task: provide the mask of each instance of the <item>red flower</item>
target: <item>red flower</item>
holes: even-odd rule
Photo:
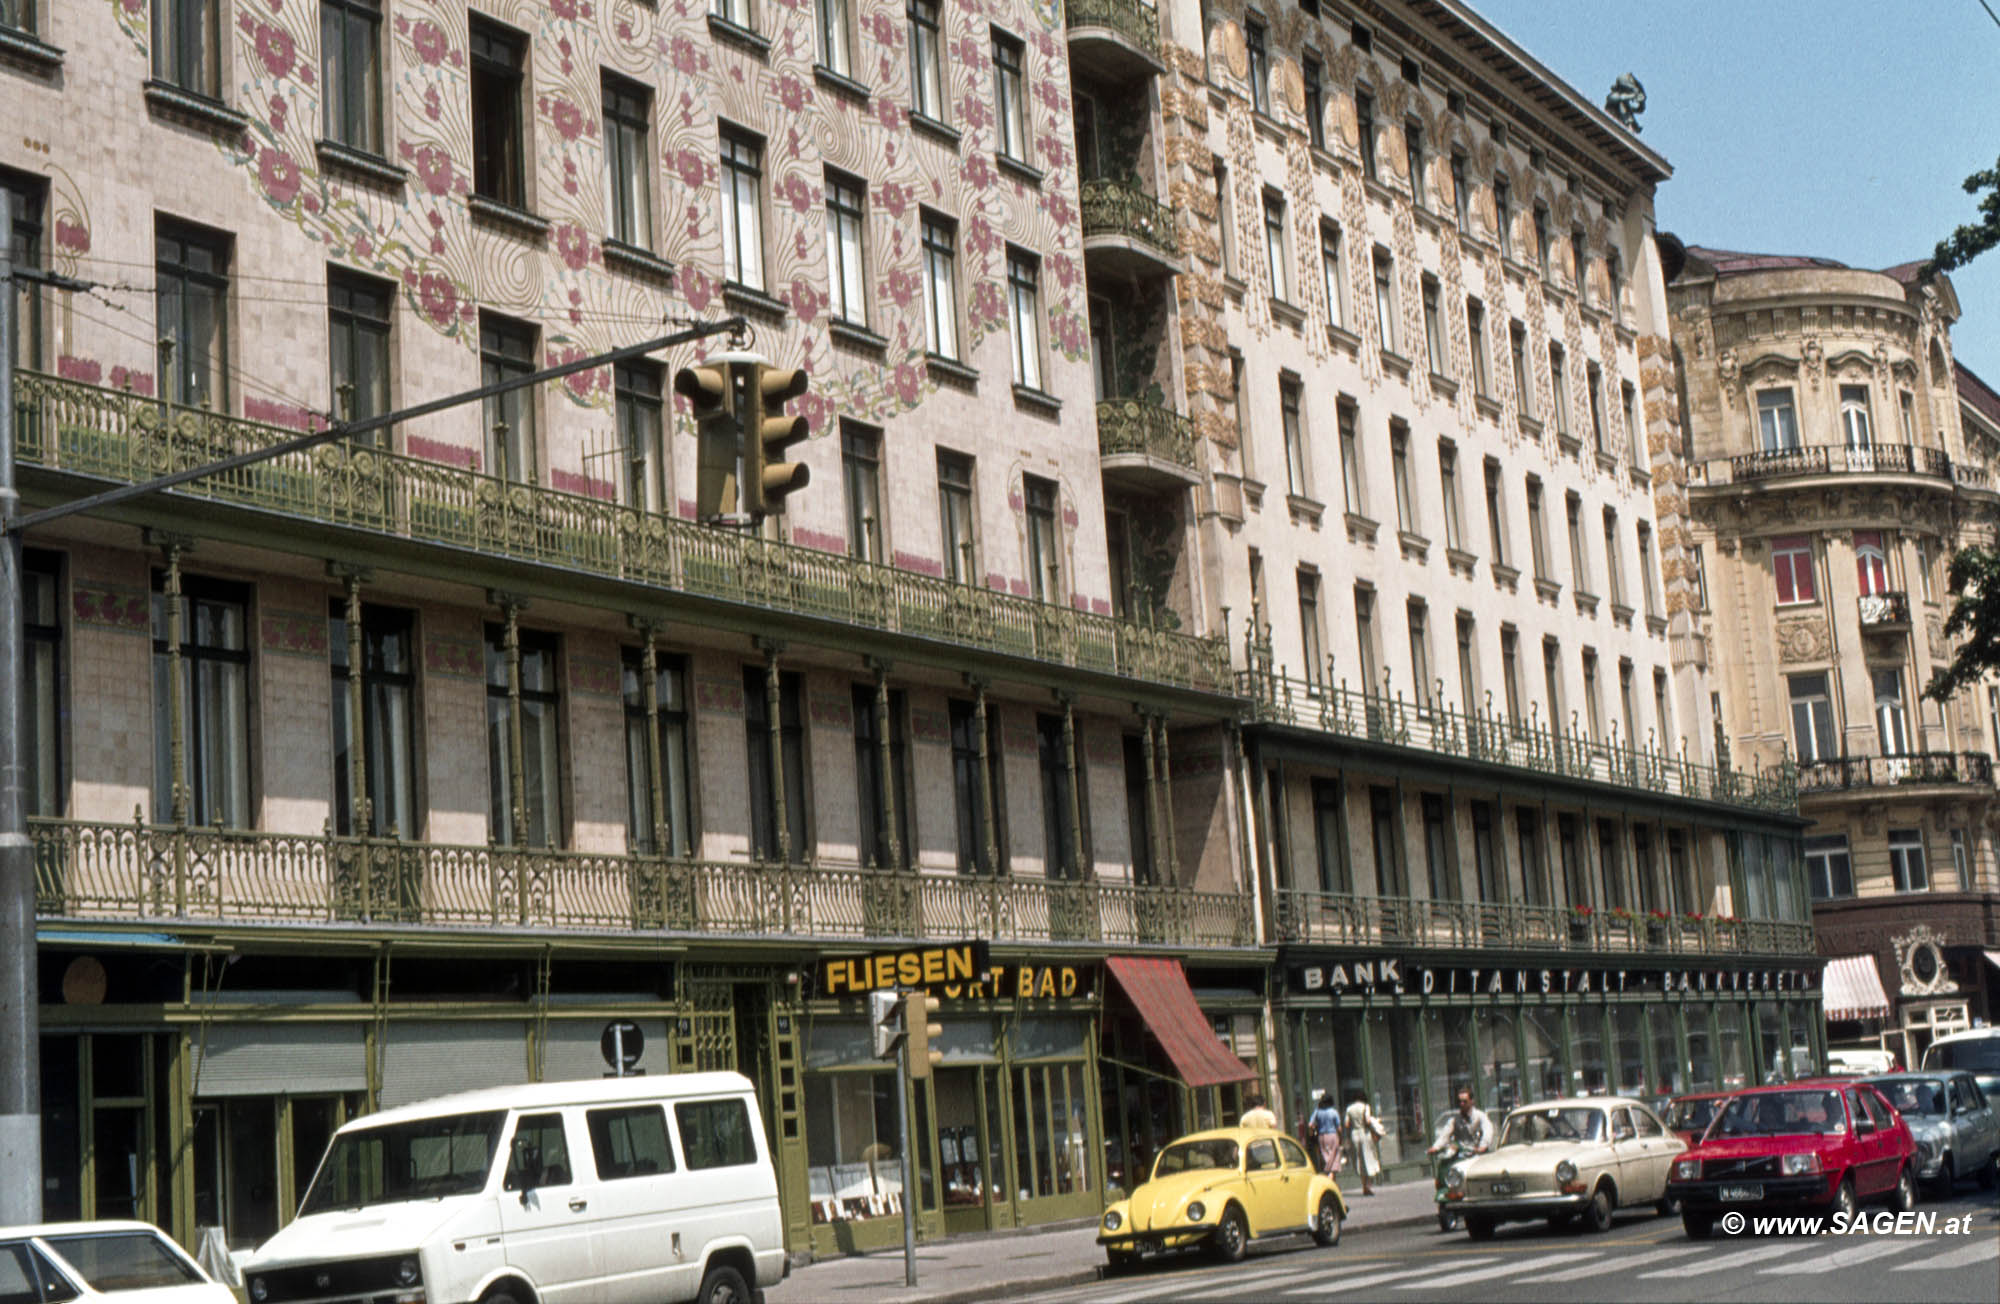
[[[786,177],[778,189],[778,196],[789,202],[796,212],[803,214],[810,212],[814,206],[816,197],[814,189],[801,174],[794,172]]]
[[[884,285],[884,292],[887,298],[900,308],[907,308],[917,293],[918,279],[914,271],[908,268],[898,268],[891,271]]]
[[[893,217],[899,220],[903,217],[910,195],[900,183],[891,181],[883,184],[878,193],[877,199],[880,206]]]
[[[878,97],[875,104],[876,115],[882,126],[892,131],[901,131],[905,124],[901,106],[887,97]]]
[[[295,50],[291,36],[281,29],[260,22],[256,26],[256,44],[258,55],[270,75],[281,78],[289,73],[295,61]]]
[[[781,78],[778,89],[781,103],[788,112],[796,113],[803,108],[809,97],[804,83],[794,74],[789,72]]]
[[[280,150],[269,148],[262,151],[259,161],[259,178],[268,195],[275,201],[281,204],[289,202],[297,196],[301,182],[301,175],[297,163]]]
[[[792,308],[802,323],[810,324],[815,321],[825,303],[825,299],[815,287],[802,278],[795,278],[791,283],[788,296]]]
[[[565,99],[555,99],[552,103],[550,110],[551,120],[565,140],[574,141],[585,133],[585,121],[583,115],[576,105]]]
[[[824,429],[834,413],[834,402],[824,394],[808,393],[794,402],[794,412],[806,418],[810,429],[817,431]]]
[[[591,260],[591,243],[588,234],[578,224],[564,223],[557,226],[554,232],[558,251],[564,263],[572,270],[582,270]]]
[[[439,327],[449,327],[457,313],[458,299],[456,287],[448,276],[437,273],[424,273],[419,279],[418,294],[420,307],[426,317]]]
[[[715,285],[712,279],[698,268],[685,267],[680,270],[678,277],[683,296],[691,309],[698,313],[706,310],[715,295]]]
[[[427,18],[415,23],[411,30],[412,44],[423,63],[435,66],[444,58],[449,48],[446,36],[436,23]]]
[[[356,237],[352,243],[352,256],[359,260],[367,260],[371,258],[373,253],[373,245],[369,237],[364,234]]]
[[[453,166],[449,155],[437,146],[427,144],[417,150],[414,157],[414,163],[420,180],[429,194],[442,196],[451,192],[453,181]]]
[[[669,43],[669,60],[675,71],[687,76],[694,76],[699,71],[699,59],[696,49],[691,41],[684,36],[675,36]]]
[[[964,177],[967,185],[981,191],[991,188],[995,180],[995,172],[989,157],[985,152],[974,150],[967,155],[964,162]]]
[[[924,374],[924,369],[913,363],[905,363],[898,366],[891,384],[891,389],[906,407],[915,406],[921,397]]]
[[[698,188],[704,184],[706,177],[706,166],[701,154],[692,148],[682,148],[675,157],[675,167],[683,183],[691,188]]]
[[[74,253],[88,253],[91,247],[91,239],[88,229],[80,223],[59,217],[55,221],[55,239],[58,247]]]

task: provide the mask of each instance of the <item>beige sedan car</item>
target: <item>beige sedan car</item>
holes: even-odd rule
[[[1614,1097],[1584,1097],[1545,1101],[1515,1109],[1504,1118],[1494,1150],[1456,1165],[1447,1178],[1446,1203],[1458,1211],[1472,1239],[1488,1239],[1500,1222],[1544,1219],[1556,1227],[1580,1218],[1591,1232],[1607,1230],[1616,1208],[1652,1204],[1664,1215],[1673,1211],[1666,1187],[1673,1160],[1687,1148],[1645,1103]]]

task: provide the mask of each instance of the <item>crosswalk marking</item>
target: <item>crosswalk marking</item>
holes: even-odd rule
[[[1420,1267],[1404,1268],[1345,1278],[1321,1278],[1306,1286],[1280,1292],[1287,1297],[1306,1295],[1316,1296],[1362,1289],[1435,1270],[1437,1265],[1431,1264]]]
[[[1976,1232],[1967,1238],[1971,1242],[1961,1247],[1922,1261],[1896,1265],[1893,1270],[1901,1272],[1936,1270],[1951,1270],[2000,1260],[2000,1250],[1991,1234]]]
[[[1757,1247],[1692,1264],[1679,1265],[1641,1274],[1641,1279],[1654,1279],[1687,1274],[1703,1274],[1734,1269],[1760,1263],[1769,1263],[1772,1259],[1810,1247],[1811,1242],[1802,1242],[1787,1246],[1761,1242]]]
[[[1914,1243],[1905,1238],[1884,1237],[1876,1240],[1847,1246],[1805,1262],[1768,1267],[1760,1270],[1760,1275],[1786,1276],[1827,1273],[1913,1247]]]
[[[1597,1257],[1602,1253],[1594,1250],[1558,1253],[1527,1259],[1514,1259],[1413,1282],[1401,1283],[1394,1288],[1401,1290],[1438,1289],[1489,1278],[1526,1272]]]
[[[1676,1246],[1633,1255],[1620,1255],[1614,1260],[1591,1263],[1542,1276],[1538,1280],[1544,1282],[1559,1282],[1585,1279],[1611,1269],[1624,1273],[1635,1267],[1697,1252],[1698,1247]]]

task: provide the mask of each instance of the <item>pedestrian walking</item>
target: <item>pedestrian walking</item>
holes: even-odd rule
[[[1364,1095],[1356,1093],[1345,1113],[1349,1143],[1353,1150],[1364,1196],[1373,1196],[1373,1180],[1380,1174],[1379,1139],[1385,1135],[1385,1130]]]
[[[1245,1098],[1245,1110],[1240,1119],[1240,1126],[1247,1128],[1264,1128],[1275,1129],[1279,1126],[1277,1116],[1267,1106],[1264,1098],[1260,1095],[1252,1094]]]
[[[1319,1092],[1316,1107],[1309,1119],[1309,1127],[1316,1143],[1321,1170],[1329,1177],[1337,1178],[1342,1166],[1341,1129],[1341,1117],[1332,1092]]]

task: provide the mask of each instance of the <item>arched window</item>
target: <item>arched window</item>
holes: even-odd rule
[[[1887,558],[1881,531],[1855,531],[1854,538],[1860,595],[1865,597],[1887,592],[1890,587]]]
[[[1841,385],[1840,390],[1841,421],[1847,449],[1861,449],[1870,447],[1872,440],[1868,388],[1864,385]]]

